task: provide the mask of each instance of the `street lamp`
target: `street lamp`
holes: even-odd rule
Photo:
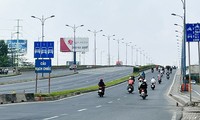
[[[118,63],[119,61],[119,41],[121,41],[125,39],[123,38],[119,39],[112,39],[116,41],[117,41],[118,45]]]
[[[181,51],[182,57],[181,62],[181,66],[182,72],[181,70],[182,74],[182,78],[184,83],[184,91],[186,91],[186,78],[185,80],[186,72],[186,29],[185,31],[186,25],[186,0],[181,0],[181,1],[183,5],[184,14],[183,12],[184,15],[182,16],[172,13],[173,16],[177,16],[181,18],[183,21],[183,36],[182,49],[182,53]],[[190,96],[190,100],[191,102],[191,98]]]
[[[44,40],[44,24],[47,19],[55,17],[55,15],[49,16],[51,17],[44,18],[43,14],[42,17],[43,18],[41,18],[34,16],[30,16],[33,18],[40,20],[42,24],[42,43]],[[42,77],[44,77],[43,71],[42,73]],[[42,57],[42,59],[43,59],[43,58]]]
[[[102,36],[107,37],[108,41],[108,64],[110,67],[110,38],[116,35],[110,35],[112,36],[108,35],[104,35]]]
[[[42,43],[44,40],[44,24],[47,19],[55,17],[55,15],[53,15],[51,16],[46,18],[45,19],[43,15],[42,18],[41,18],[34,16],[30,16],[33,18],[40,20],[42,24]]]
[[[98,30],[100,31],[93,30],[95,31],[88,30],[88,31],[93,33],[94,35],[94,64],[96,67],[96,34],[103,31],[104,30]]]
[[[127,48],[128,44],[132,43],[130,42],[121,42],[126,44],[126,66],[127,64]]]
[[[75,47],[76,43],[76,40],[75,42],[76,38],[76,34],[75,33],[76,33],[76,29],[80,27],[83,27],[84,25],[75,26],[75,23],[74,26],[66,25],[68,27],[72,28],[74,33],[74,38],[73,45],[73,54],[74,52],[73,57],[73,61],[74,59],[73,63],[74,67],[74,72],[76,72],[76,67],[75,69],[76,63],[76,45]]]

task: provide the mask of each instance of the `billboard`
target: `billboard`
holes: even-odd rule
[[[12,50],[16,51],[17,50],[17,46],[19,50],[18,51],[19,54],[26,54],[27,52],[27,40],[18,39],[20,40],[18,40],[15,39],[11,40],[7,40],[7,43],[9,52]],[[17,44],[18,42],[18,46]]]
[[[74,50],[74,38],[60,38],[60,51],[63,52],[73,52]],[[88,52],[89,50],[89,38],[76,38],[75,41],[75,51],[78,52]]]

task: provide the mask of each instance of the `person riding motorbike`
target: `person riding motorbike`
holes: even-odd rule
[[[146,82],[146,80],[145,78],[140,86],[140,95],[141,93],[142,88],[147,96],[147,86],[148,86]]]
[[[154,68],[152,66],[151,70],[153,74],[154,71]]]
[[[151,84],[154,84],[155,86],[156,82],[156,81],[154,77],[151,79]]]
[[[104,95],[105,90],[105,86],[106,86],[104,82],[103,83],[103,79],[100,79],[99,83],[98,84],[99,88],[103,88],[102,89]]]
[[[142,76],[138,81],[138,90],[140,94],[140,87],[143,82]]]
[[[145,75],[144,70],[141,75],[143,78],[144,79],[145,79]]]
[[[134,77],[129,77],[127,88],[128,91],[129,87],[133,88],[134,82]]]

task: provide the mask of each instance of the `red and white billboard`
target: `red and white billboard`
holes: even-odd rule
[[[63,52],[73,52],[74,50],[74,38],[60,38],[60,51]],[[88,52],[89,50],[89,38],[76,38],[75,41],[75,51],[78,52]]]

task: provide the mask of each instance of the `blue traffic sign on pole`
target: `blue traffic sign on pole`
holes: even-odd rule
[[[186,24],[186,41],[189,42],[199,42],[200,40],[200,24],[198,23],[194,24]]]
[[[35,62],[35,73],[51,73],[51,65],[52,67],[51,63],[51,59],[36,59]]]
[[[54,42],[34,42],[34,58],[54,58]]]

